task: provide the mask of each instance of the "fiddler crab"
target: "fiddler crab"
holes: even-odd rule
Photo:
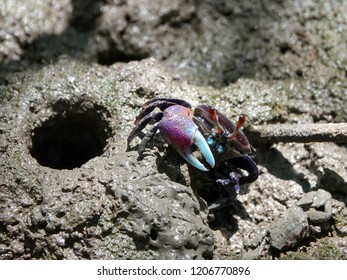
[[[251,157],[248,155],[255,151],[242,131],[242,127],[246,120],[245,116],[240,116],[235,124],[219,111],[211,106],[205,105],[199,105],[192,109],[192,106],[184,100],[172,98],[153,98],[144,104],[142,110],[137,117],[135,121],[135,126],[129,135],[128,140],[128,149],[131,141],[150,123],[157,122],[143,137],[138,149],[140,155],[143,153],[148,143],[159,129],[166,141],[188,162],[196,168],[203,171],[211,170],[216,178],[216,183],[221,187],[220,198],[208,206],[209,210],[214,211],[222,208],[232,203],[240,189],[241,185],[253,182],[258,178],[259,172],[257,166]],[[196,146],[200,151],[206,162],[199,161],[192,153],[193,146]],[[244,175],[240,172],[236,172],[240,169],[247,171],[248,175]],[[157,107],[161,110],[153,112]]]

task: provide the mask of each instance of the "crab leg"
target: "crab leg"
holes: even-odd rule
[[[167,108],[174,105],[181,105],[188,108],[191,108],[191,105],[187,102],[183,100],[171,98],[170,99],[160,98],[154,98],[156,99],[152,99],[144,104],[142,110],[137,117],[134,124],[138,124],[141,120],[143,118],[150,113],[155,109],[158,108],[162,111],[163,111]]]
[[[259,176],[259,172],[258,168],[256,164],[250,156],[246,154],[245,153],[242,157],[232,158],[228,159],[228,162],[237,167],[245,170],[249,173],[248,176],[243,176],[239,178],[239,184],[241,185],[254,182],[258,177]]]
[[[154,120],[157,122],[161,120],[163,116],[163,112],[158,112],[156,113],[151,113],[151,114],[144,117],[139,121],[135,127],[131,132],[129,135],[127,140],[128,146],[129,147],[130,142],[134,139],[137,134],[150,122],[153,120]]]
[[[168,108],[164,113],[162,120],[159,124],[160,130],[162,134],[166,141],[176,149],[184,159],[197,168],[203,171],[209,170],[197,159],[193,155],[191,149],[194,143],[199,149],[201,153],[212,168],[215,164],[215,160],[211,151],[205,139],[199,130],[198,127],[189,116],[189,109],[180,105],[176,105]]]
[[[173,103],[179,105],[181,105],[188,108],[191,108],[191,105],[187,102],[181,99],[173,98],[156,97],[146,102],[143,106],[145,107],[151,104],[153,104],[159,101],[161,101]]]
[[[159,129],[159,125],[157,123],[156,125],[152,127],[150,131],[146,133],[146,134],[139,145],[138,151],[141,156],[147,146],[148,142],[152,139],[154,135],[157,131]]]

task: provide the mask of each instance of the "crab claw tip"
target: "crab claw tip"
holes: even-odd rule
[[[200,150],[201,153],[205,158],[209,165],[213,168],[215,165],[215,160],[213,155],[205,139],[199,130],[196,130],[193,142]],[[190,150],[186,149],[188,150],[182,150],[180,151],[178,150],[182,157],[188,162],[195,167],[203,171],[208,171],[208,170],[198,159],[194,157]]]
[[[181,156],[188,162],[195,167],[203,171],[208,171],[208,169],[198,160],[189,152],[180,152]]]

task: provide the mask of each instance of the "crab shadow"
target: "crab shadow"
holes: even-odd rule
[[[311,191],[311,187],[309,182],[303,173],[298,172],[293,165],[288,159],[284,157],[282,153],[274,147],[270,147],[258,146],[257,149],[257,156],[258,164],[262,166],[266,167],[267,171],[275,177],[287,181],[293,181],[302,187],[302,189],[305,193]]]
[[[216,182],[216,178],[212,171],[203,172],[188,164],[177,153],[173,148],[168,147],[163,156],[157,156],[156,163],[159,173],[164,173],[168,176],[170,180],[188,187],[191,187],[193,193],[198,200],[202,211],[207,211],[208,206],[224,197],[228,193],[222,190]],[[209,225],[212,230],[219,230],[230,238],[238,229],[238,222],[235,216],[239,216],[243,220],[253,220],[241,202],[235,197],[230,205],[214,211],[209,211]],[[247,185],[241,187],[242,194],[246,194],[248,191]],[[185,163],[187,167],[181,168]]]
[[[187,163],[177,153],[173,148],[169,147],[165,150],[164,155],[157,157],[156,162],[159,173],[164,173],[173,181],[191,187],[194,194],[200,200],[201,208],[204,209],[209,205],[221,198],[221,191],[215,181],[217,179],[212,172],[203,172],[187,164],[187,167],[183,173],[181,166]],[[261,146],[257,147],[257,151],[254,159],[258,165],[266,167],[267,171],[275,177],[287,181],[293,181],[300,185],[305,193],[310,191],[310,184],[307,178],[303,174],[296,171],[293,165],[288,159],[284,157],[282,153],[275,148],[271,147],[265,147]],[[221,230],[222,234],[227,238],[232,236],[238,229],[238,224],[237,219],[252,221],[252,218],[243,205],[236,197],[231,204],[216,211],[210,211],[211,220],[208,225],[215,230]],[[249,185],[241,186],[240,195],[247,195]]]
[[[193,193],[198,200],[202,211],[206,210],[209,205],[223,198],[223,191],[216,182],[216,178],[212,171],[204,172],[197,169],[189,164],[170,146],[164,143],[160,136],[152,138],[147,148],[151,150],[157,149],[156,156],[156,163],[158,172],[166,174],[171,181],[184,185],[191,188]],[[300,185],[305,193],[310,191],[310,184],[304,174],[298,172],[291,163],[280,151],[273,147],[258,146],[254,158],[257,165],[265,167],[270,174],[279,179],[289,181],[293,181]],[[244,205],[240,202],[237,197],[226,207],[213,211],[209,211],[209,225],[212,230],[220,230],[226,238],[230,238],[239,229],[238,220],[245,220],[254,222]],[[241,186],[240,195],[247,195],[249,184]]]

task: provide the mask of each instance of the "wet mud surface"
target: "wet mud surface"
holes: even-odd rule
[[[183,98],[194,105],[201,103],[212,105],[235,121],[240,113],[247,114],[246,134],[250,126],[286,123],[315,123],[346,122],[347,86],[346,80],[347,66],[346,48],[347,8],[345,1],[200,1],[196,0],[154,1],[25,1],[5,1],[0,11],[0,259],[331,259],[346,259],[347,144],[323,143],[282,143],[266,146],[257,142],[254,158],[261,172],[257,182],[243,186],[234,204],[215,212],[209,212],[206,206],[214,200],[215,184],[210,173],[200,171],[189,165],[157,134],[140,160],[137,151],[138,137],[127,150],[127,138],[142,104],[155,96]]]

